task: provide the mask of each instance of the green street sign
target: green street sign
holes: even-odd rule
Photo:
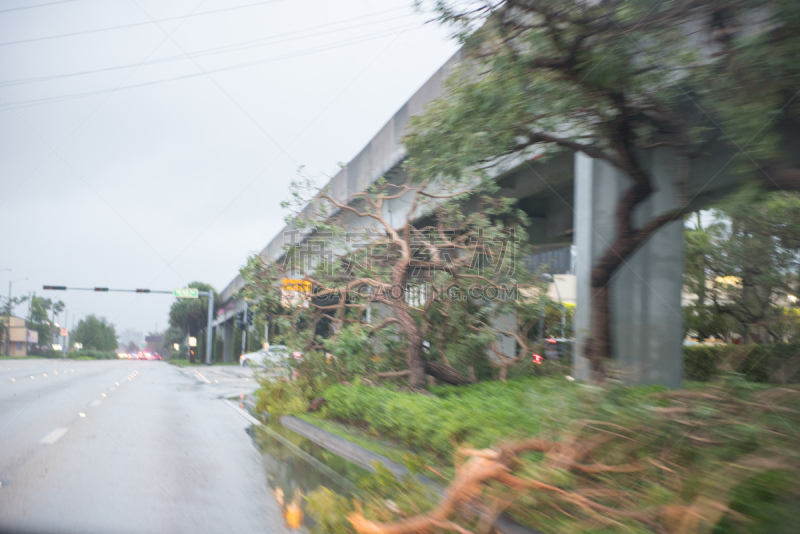
[[[198,289],[194,288],[182,288],[173,290],[173,295],[178,298],[198,298]]]

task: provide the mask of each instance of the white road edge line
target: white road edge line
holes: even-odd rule
[[[210,380],[209,380],[200,373],[199,371],[195,370],[196,373],[207,383],[211,383]]]
[[[63,427],[58,427],[60,428],[56,428],[43,438],[40,442],[42,444],[53,444],[60,439],[63,435],[67,433],[68,429]]]
[[[242,409],[238,406],[229,400],[225,399],[223,401],[236,411],[243,417],[252,423],[257,426],[264,426],[264,424],[260,421],[255,418],[246,411]]]

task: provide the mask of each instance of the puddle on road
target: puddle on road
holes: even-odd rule
[[[285,521],[290,528],[298,528],[304,524],[311,522],[305,515],[306,496],[320,486],[324,486],[348,499],[357,495],[358,491],[353,482],[370,473],[367,469],[347,461],[277,423],[271,423],[264,427],[251,427],[248,431],[262,454],[269,487],[281,507]]]

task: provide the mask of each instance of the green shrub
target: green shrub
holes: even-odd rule
[[[432,388],[433,397],[361,385],[333,385],[322,393],[328,403],[321,409],[321,416],[367,427],[375,434],[397,440],[414,449],[427,451],[448,459],[458,444],[467,443],[479,447],[489,446],[500,437],[539,433],[541,421],[549,417],[548,412],[555,405],[570,405],[571,391],[578,386],[560,378],[523,378],[501,382],[486,382],[467,387],[441,386]]]
[[[46,358],[50,358],[55,359],[64,357],[62,351],[57,351],[50,349],[48,350],[37,350],[31,351],[29,355],[34,356],[38,356]]]
[[[725,372],[735,372],[754,382],[783,382],[788,383],[800,381],[800,361],[797,366],[785,365],[793,359],[800,359],[800,343],[780,343],[768,345],[699,345],[684,348],[684,376],[687,381],[709,381]],[[784,376],[779,370],[787,369],[789,376]]]
[[[459,423],[469,425],[465,440],[476,447],[485,447],[484,441],[501,449],[507,442],[520,442],[516,431],[554,448],[543,454],[533,445],[527,454],[509,455],[509,460],[500,460],[514,476],[537,484],[507,488],[499,480],[484,491],[463,494],[488,507],[502,497],[505,510],[514,520],[545,532],[796,532],[800,441],[800,395],[796,388],[740,385],[691,384],[688,390],[669,390],[657,386],[584,385],[547,377],[461,387],[432,388],[435,397],[363,386],[333,386],[326,391],[329,412],[361,419],[382,435],[403,439],[403,443],[441,449],[440,442],[456,441],[452,433]],[[359,484],[359,502],[357,506],[327,490],[317,490],[310,498],[310,512],[321,527],[315,532],[341,533],[354,531],[343,517],[355,510],[371,521],[398,522],[426,512],[434,499],[416,500],[421,492],[379,472]],[[602,514],[575,503],[578,494],[598,503]],[[451,519],[465,527],[474,526],[472,515],[453,514]],[[752,352],[740,352],[739,357],[746,359]],[[722,349],[715,347],[708,354],[714,355]]]
[[[313,395],[313,389],[306,380],[301,379],[296,381],[260,379],[261,387],[255,392],[256,400],[255,412],[275,417],[282,415],[294,415],[305,412]]]
[[[90,349],[84,349],[86,350],[74,351],[69,353],[69,357],[73,359],[80,360],[95,359],[118,359],[117,353],[110,351],[102,351]]]

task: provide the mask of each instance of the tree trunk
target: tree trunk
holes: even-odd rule
[[[451,367],[440,363],[425,361],[425,372],[436,379],[451,385],[466,385],[476,383],[475,379],[464,375]]]
[[[499,380],[502,382],[506,382],[507,379],[508,365],[504,365],[500,368],[499,375]]]
[[[423,340],[421,330],[410,314],[409,307],[405,300],[405,292],[408,276],[408,263],[398,262],[392,269],[392,276],[393,288],[402,288],[401,295],[391,294],[388,303],[394,310],[395,316],[406,335],[407,346],[406,361],[410,372],[409,379],[409,388],[415,391],[426,391],[426,382],[425,361],[422,356],[422,344]]]
[[[608,283],[604,286],[593,282],[591,288],[591,316],[592,334],[587,343],[586,356],[589,362],[591,381],[601,383],[606,379],[605,361],[611,358],[610,345],[610,304]]]
[[[426,390],[425,366],[425,362],[422,356],[422,338],[420,330],[410,313],[407,306],[402,298],[398,299],[392,299],[391,304],[395,312],[395,316],[406,335],[407,348],[406,353],[406,362],[410,371],[409,378],[409,387],[413,390]]]

